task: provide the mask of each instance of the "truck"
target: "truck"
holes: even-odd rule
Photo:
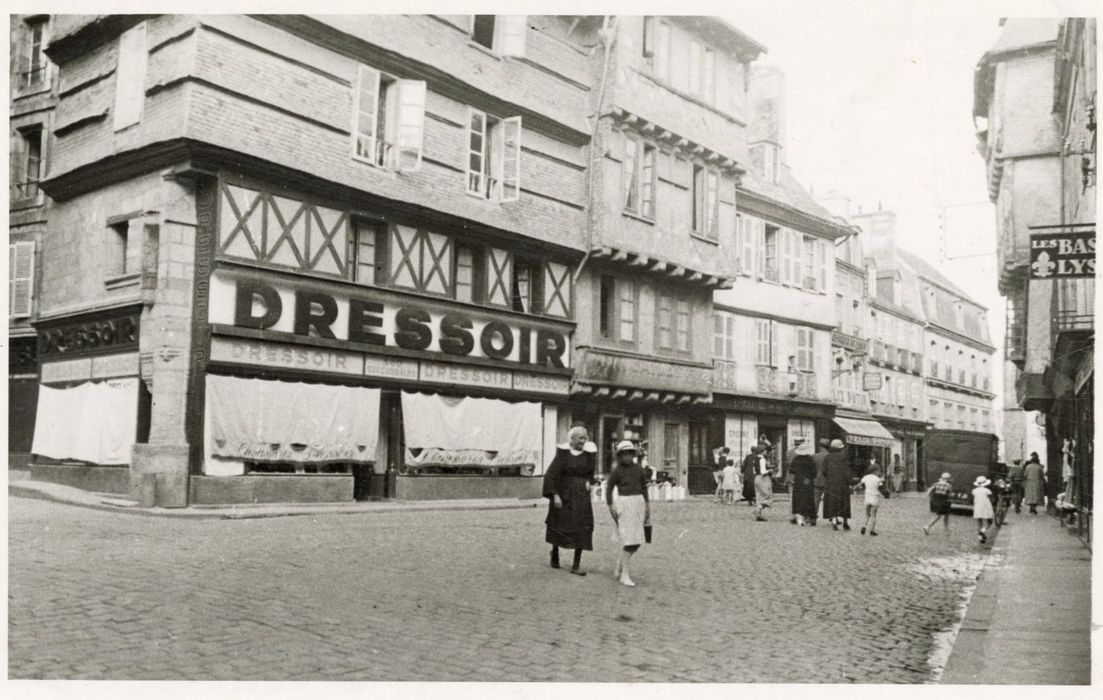
[[[923,450],[925,456],[927,484],[932,485],[939,479],[942,473],[949,473],[952,479],[951,506],[972,510],[972,493],[977,476],[985,476],[993,481],[1005,475],[1006,467],[998,462],[998,437],[993,434],[951,429],[934,429],[927,432]]]

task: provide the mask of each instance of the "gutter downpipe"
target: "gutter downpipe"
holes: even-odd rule
[[[617,17],[608,15],[603,17],[603,26],[599,33],[604,51],[603,64],[598,97],[595,109],[593,130],[591,136],[589,164],[587,182],[587,196],[588,204],[587,217],[586,250],[584,257],[580,262],[573,275],[572,284],[576,283],[582,271],[592,254],[594,230],[593,217],[594,204],[593,199],[595,171],[595,142],[598,136],[608,78],[608,73],[612,49],[616,37]]]

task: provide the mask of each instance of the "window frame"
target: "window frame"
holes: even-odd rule
[[[23,44],[20,48],[15,77],[15,95],[20,97],[37,94],[46,91],[50,88],[52,76],[51,63],[44,50],[49,41],[50,16],[37,16],[24,19],[21,31]],[[34,81],[31,76],[40,71],[42,75]],[[41,32],[36,44],[35,33],[39,28]],[[36,46],[39,63],[35,63]]]
[[[629,348],[637,348],[640,342],[639,329],[639,309],[640,285],[627,278],[606,272],[598,274],[598,302],[595,306],[595,312],[598,317],[596,338],[600,341],[614,345]],[[626,340],[622,331],[623,301],[622,292],[625,287],[629,290],[632,298],[632,316],[630,320],[633,330],[633,339]],[[611,292],[608,304],[603,304],[602,299],[606,281],[611,283]],[[601,330],[604,323],[606,331]]]
[[[468,105],[468,119],[466,124],[465,175],[464,186],[466,194],[478,199],[499,203],[519,201],[521,188],[521,159],[523,131],[521,116],[500,117]],[[481,171],[475,172],[471,166],[477,152],[471,143],[477,134],[483,145],[478,155]],[[477,133],[473,127],[476,116],[481,120],[482,130]],[[515,130],[515,143],[511,144],[508,133],[511,129]],[[472,176],[478,177],[478,188],[472,188]],[[513,190],[507,196],[507,189]]]

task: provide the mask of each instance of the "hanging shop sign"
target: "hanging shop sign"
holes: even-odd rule
[[[1086,231],[1071,231],[1056,233],[1030,233],[1030,275],[1032,279],[1059,279],[1095,277],[1095,253],[1096,239],[1094,230]]]
[[[394,292],[369,288],[350,293],[304,282],[291,282],[275,277],[240,276],[221,271],[212,276],[209,322],[242,328],[345,341],[351,344],[440,354],[443,360],[448,356],[489,359],[505,365],[563,368],[569,367],[569,337],[566,329],[538,320],[532,323],[508,314],[422,299],[406,299]]]
[[[882,374],[878,372],[865,372],[863,375],[863,391],[879,391],[882,387]]]

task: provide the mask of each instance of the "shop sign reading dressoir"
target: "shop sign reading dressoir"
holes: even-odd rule
[[[258,279],[255,273],[248,276],[228,274],[219,270],[212,276],[209,319],[211,323],[272,332],[347,341],[351,345],[386,347],[441,354],[443,360],[447,356],[489,359],[508,365],[565,368],[569,366],[569,340],[566,333],[540,321],[529,324],[508,314],[499,314],[490,309],[473,310],[447,302],[413,299],[408,301],[393,293],[367,288],[353,293],[331,292],[324,288],[272,278]],[[280,364],[308,362],[300,354],[290,359],[282,349]],[[436,377],[435,370],[429,369],[423,378],[430,380]],[[460,377],[460,383],[475,379]]]

